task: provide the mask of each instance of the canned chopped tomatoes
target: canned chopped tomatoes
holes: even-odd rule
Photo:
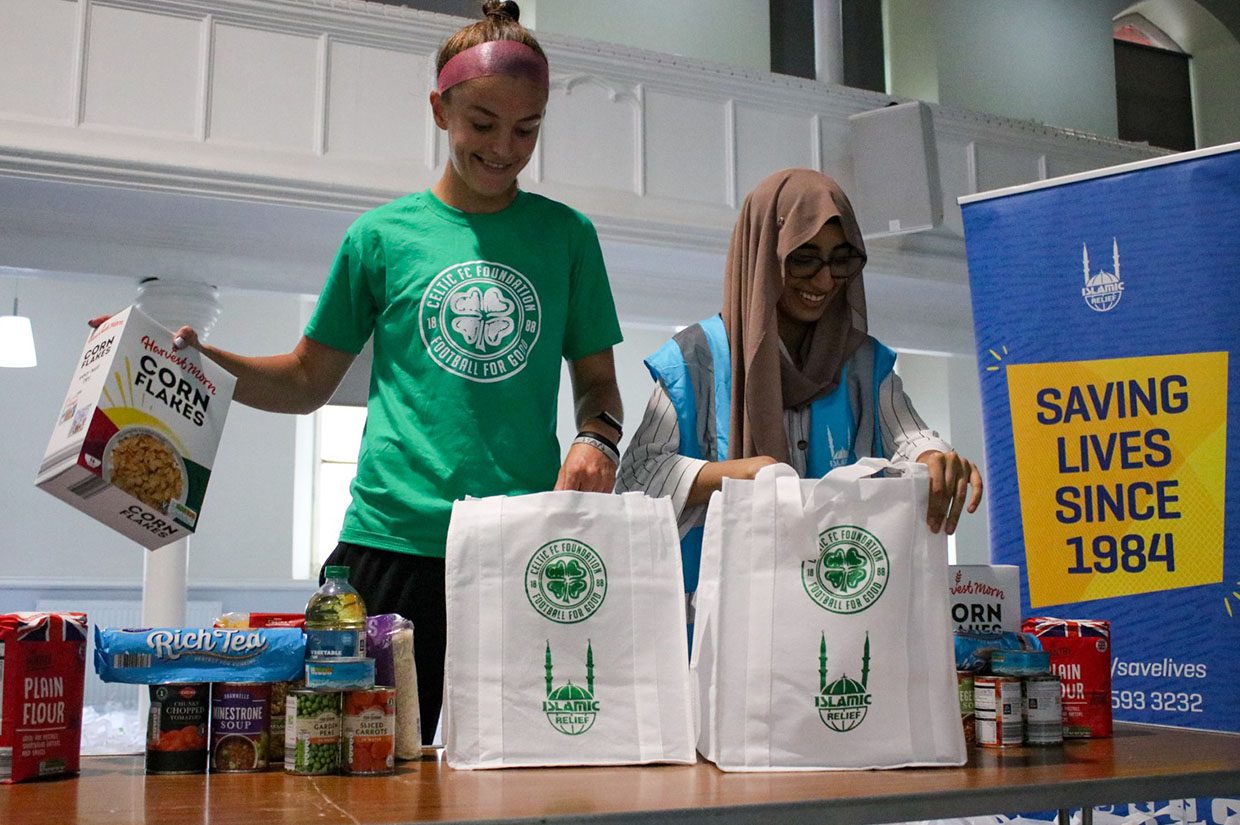
[[[147,773],[155,774],[205,773],[207,764],[207,726],[209,711],[209,685],[205,683],[154,684],[149,687],[150,699],[145,764]]]

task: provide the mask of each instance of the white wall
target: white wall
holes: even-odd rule
[[[583,2],[579,0],[526,0],[522,4],[522,21],[532,25],[538,33],[563,34],[715,62],[736,65],[765,72],[770,72],[770,39],[769,6],[767,0],[626,0],[622,2]]]
[[[976,110],[1114,137],[1117,129],[1112,31],[1113,0],[907,0],[885,0],[885,19],[892,27],[888,35],[891,94]]]
[[[0,497],[5,515],[0,521],[0,579],[70,580],[105,585],[111,582],[133,583],[141,579],[145,549],[33,486],[33,480],[86,335],[86,318],[120,309],[133,302],[138,279],[66,277],[19,277],[20,311],[32,319],[39,364],[33,369],[0,369],[0,467]],[[289,580],[293,529],[293,473],[295,417],[267,414],[234,404],[230,411],[205,502],[201,529],[191,540],[189,573],[190,583]],[[270,353],[288,350],[300,332],[301,298],[288,294],[227,291],[220,296],[223,312],[211,340],[241,352]],[[0,293],[11,299],[13,277],[0,276]]]

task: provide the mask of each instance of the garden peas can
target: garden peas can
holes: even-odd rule
[[[284,765],[286,772],[301,775],[321,775],[338,773],[340,768],[340,743],[342,728],[342,693],[297,689],[288,691],[286,699],[286,715]]]

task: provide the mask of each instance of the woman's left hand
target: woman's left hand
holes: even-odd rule
[[[554,490],[573,490],[587,492],[612,492],[615,484],[616,465],[600,450],[588,444],[575,443],[570,448],[558,475]]]
[[[968,497],[967,512],[974,513],[980,504],[983,492],[983,481],[979,470],[975,464],[955,452],[944,453],[932,450],[922,454],[917,460],[929,468],[930,492],[927,523],[931,530],[936,533],[945,526],[947,535],[953,534]],[[968,491],[971,485],[973,489],[971,498]]]

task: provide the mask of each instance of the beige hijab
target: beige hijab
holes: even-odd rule
[[[788,454],[783,418],[784,409],[801,406],[837,387],[842,367],[864,340],[868,330],[862,273],[857,274],[833,297],[820,320],[806,336],[800,355],[801,369],[781,354],[776,312],[784,281],[784,259],[795,249],[812,239],[830,219],[838,218],[847,242],[863,253],[865,248],[852,206],[834,179],[810,169],[785,169],[766,178],[746,197],[731,237],[725,273],[722,317],[731,347],[732,389],[729,459],[768,455],[786,463]]]

